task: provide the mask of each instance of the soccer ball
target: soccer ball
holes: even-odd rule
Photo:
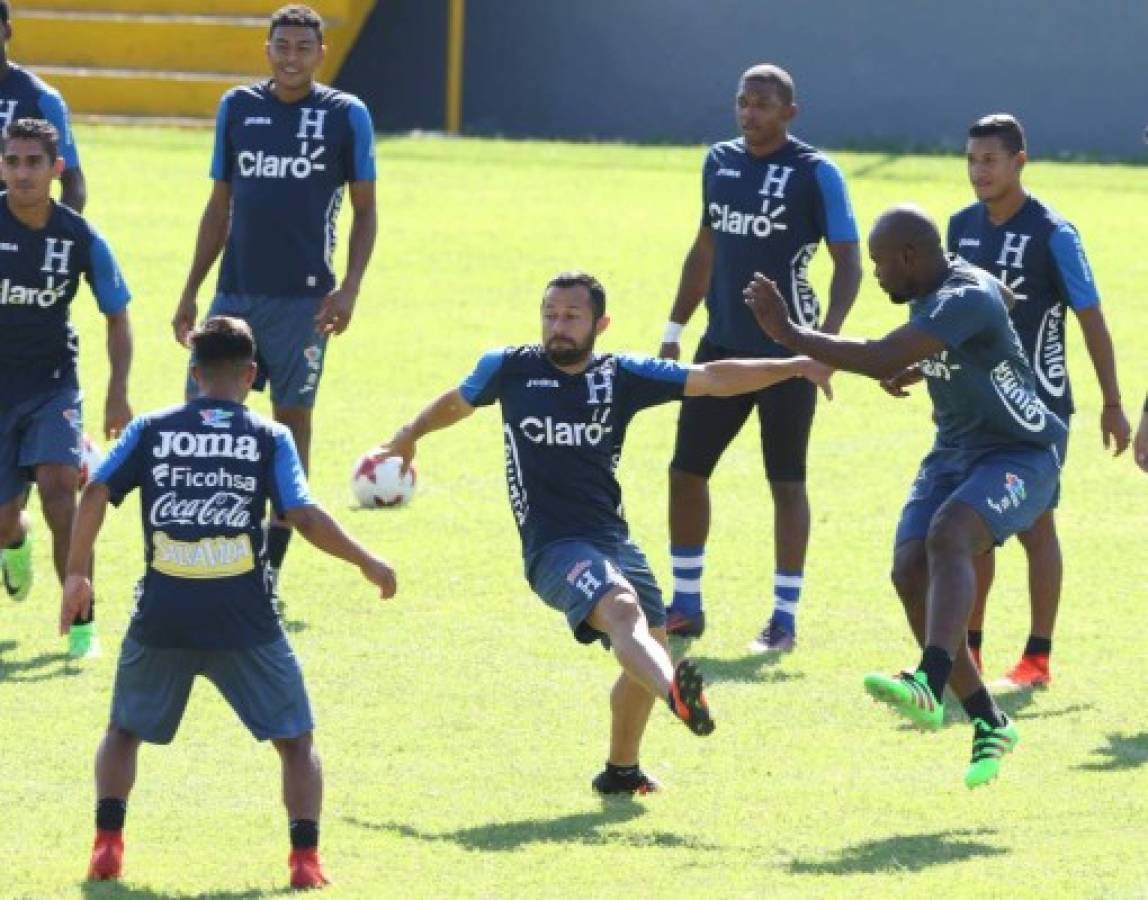
[[[351,491],[356,502],[360,507],[373,508],[403,506],[409,502],[414,492],[417,475],[413,462],[405,475],[401,474],[402,458],[395,456],[383,456],[376,450],[363,455],[356,463],[351,477]]]
[[[91,477],[103,462],[105,457],[101,449],[94,442],[87,433],[82,435],[79,481],[79,487],[82,491]]]

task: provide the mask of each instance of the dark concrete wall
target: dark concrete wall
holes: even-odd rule
[[[1148,3],[1138,0],[673,0],[469,0],[465,51],[464,124],[470,134],[686,142],[712,141],[733,132],[732,100],[738,74],[753,62],[774,61],[789,69],[797,82],[801,114],[794,131],[827,146],[960,148],[968,122],[987,111],[1012,111],[1025,122],[1035,154],[1084,153],[1129,157],[1141,154],[1148,115]],[[379,69],[389,65],[396,83],[379,91],[347,74],[346,86],[375,99],[379,119],[402,128],[441,124],[445,0],[381,0],[375,14],[378,45],[365,53]],[[420,76],[414,83],[402,66],[381,59],[396,46],[401,60],[416,59]],[[440,72],[420,77],[434,59]],[[431,19],[444,29],[435,37]],[[429,32],[435,43],[421,44]]]

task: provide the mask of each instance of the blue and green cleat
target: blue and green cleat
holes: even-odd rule
[[[94,621],[83,624],[73,624],[69,630],[68,643],[68,655],[74,659],[85,659],[98,657],[101,653],[100,644]]]
[[[925,674],[920,671],[913,672],[904,671],[893,677],[880,673],[869,674],[864,677],[864,689],[876,700],[888,705],[919,727],[930,730],[940,729],[944,721],[943,703],[935,697],[927,682]]]
[[[0,572],[8,596],[15,601],[23,601],[29,595],[33,582],[32,545],[31,533],[27,533],[20,547],[4,549],[0,558]]]

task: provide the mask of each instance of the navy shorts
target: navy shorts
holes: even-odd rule
[[[24,494],[30,481],[34,480],[36,465],[47,464],[80,465],[83,429],[82,420],[82,393],[74,386],[65,386],[38,393],[8,409],[0,409],[0,505]]]
[[[223,315],[242,319],[251,327],[257,347],[257,362],[259,371],[253,388],[260,391],[269,383],[272,404],[279,407],[313,407],[323,372],[327,338],[316,330],[315,319],[323,297],[259,297],[219,294],[213,300],[207,316]],[[195,397],[197,389],[189,374],[187,396]]]
[[[176,648],[155,648],[140,643],[129,636],[123,641],[116,674],[111,713],[112,723],[149,743],[170,744],[179,727],[196,676],[202,675],[214,684],[256,740],[296,738],[313,730],[314,722],[300,666],[286,637],[249,648],[229,650],[207,650]]]
[[[616,586],[629,587],[636,595],[649,627],[664,627],[666,618],[662,595],[647,561],[639,547],[632,541],[605,544],[573,539],[559,541],[546,546],[537,554],[529,567],[527,578],[534,592],[549,606],[564,613],[575,638],[581,643],[588,644],[602,639],[606,636],[586,622],[597,603]]]
[[[1014,534],[1028,530],[1039,516],[1051,508],[1058,493],[1060,462],[1057,448],[1014,445],[974,456],[946,448],[934,448],[923,460],[898,524],[895,545],[926,538],[932,521],[939,509],[951,499],[973,508],[987,524],[998,546]]]

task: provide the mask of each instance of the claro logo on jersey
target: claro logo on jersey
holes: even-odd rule
[[[171,456],[201,458],[222,457],[255,462],[261,458],[257,439],[250,435],[235,436],[229,433],[202,433],[165,431],[159,433],[159,445],[153,449],[153,455],[160,460]]]
[[[549,416],[542,418],[530,416],[519,421],[519,430],[525,439],[533,443],[551,446],[567,446],[574,447],[599,445],[606,436],[612,432],[612,426],[605,424],[607,416],[603,416],[601,421],[597,419],[590,422],[565,422],[556,420]]]
[[[41,308],[52,307],[66,296],[70,285],[70,279],[65,279],[57,284],[54,276],[48,275],[43,286],[37,287],[15,284],[7,277],[0,280],[0,305],[9,306],[37,306]]]
[[[296,156],[277,155],[259,150],[244,150],[237,154],[236,161],[241,176],[248,178],[260,178],[281,179],[292,178],[301,180],[309,177],[315,172],[325,171],[326,165],[321,160],[325,153],[325,147],[320,142],[325,140],[324,128],[327,110],[304,107],[300,109],[300,123],[296,136],[300,141],[300,150]]]
[[[991,384],[1009,413],[1022,427],[1031,432],[1038,433],[1045,429],[1047,418],[1047,409],[1044,404],[1030,387],[1017,373],[1009,360],[1003,360],[990,373]]]

